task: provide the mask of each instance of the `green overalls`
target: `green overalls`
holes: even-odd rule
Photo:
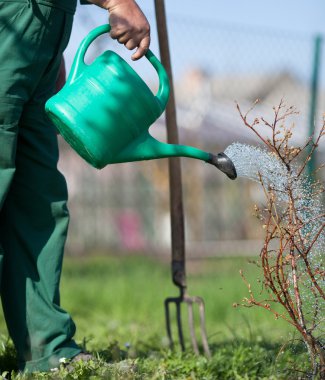
[[[78,354],[81,350],[72,339],[75,332],[75,326],[70,316],[60,306],[59,286],[64,246],[66,238],[69,216],[66,204],[67,200],[67,192],[65,179],[57,169],[58,152],[56,131],[44,114],[44,104],[52,93],[58,73],[61,57],[69,38],[76,4],[76,0],[6,0],[0,2],[0,254],[1,298],[8,330],[18,352],[19,366],[21,370],[36,371],[45,371],[58,366],[60,357],[70,358]]]

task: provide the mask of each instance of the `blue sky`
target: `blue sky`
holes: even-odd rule
[[[203,18],[231,24],[262,27],[265,28],[277,28],[292,31],[298,31],[308,33],[325,33],[325,4],[324,0],[271,0],[267,1],[255,0],[204,0],[200,1],[194,0],[165,0],[166,8],[168,12],[180,15],[187,15],[196,18]],[[144,10],[149,12],[152,8],[147,0],[142,0],[137,2],[142,6]]]

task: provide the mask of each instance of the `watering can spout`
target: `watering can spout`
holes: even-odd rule
[[[147,132],[145,132],[124,149],[113,159],[112,163],[116,163],[147,160],[162,158],[177,157],[186,157],[198,159],[214,165],[231,179],[235,179],[237,175],[235,167],[231,160],[225,153],[221,152],[216,155],[191,146],[180,145],[176,144],[167,144],[159,141],[154,138]]]
[[[215,155],[211,153],[209,154],[210,156],[207,162],[215,166],[224,173],[231,179],[233,180],[237,178],[237,174],[236,169],[232,161],[225,153],[222,152]]]

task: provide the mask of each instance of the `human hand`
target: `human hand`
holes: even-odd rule
[[[144,56],[148,49],[150,44],[150,26],[145,16],[137,4],[134,0],[88,0],[91,2],[109,11],[109,21],[111,28],[110,34],[112,38],[116,40],[130,50],[137,48],[136,52],[130,57],[134,60],[137,60],[143,56]]]

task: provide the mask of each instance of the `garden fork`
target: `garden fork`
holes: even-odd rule
[[[198,304],[200,318],[201,338],[204,351],[207,357],[211,356],[208,344],[205,326],[205,310],[202,298],[195,296],[188,296],[186,289],[185,255],[184,218],[182,196],[181,167],[179,157],[169,158],[170,209],[171,213],[172,247],[172,277],[174,284],[180,289],[180,295],[177,297],[170,297],[165,300],[165,311],[167,334],[169,339],[170,347],[174,346],[171,329],[170,305],[174,303],[176,307],[176,314],[179,342],[182,350],[185,351],[185,346],[182,326],[181,311],[181,304],[184,303],[188,305],[188,318],[193,349],[197,355],[199,353],[198,342],[196,338],[194,323],[194,313],[193,306]],[[178,134],[176,118],[176,111],[174,91],[170,56],[164,0],[155,0],[155,7],[161,63],[165,66],[170,82],[170,95],[166,110],[167,142],[173,144],[178,144]]]
[[[172,263],[173,283],[179,288],[180,293],[178,297],[170,297],[166,298],[164,303],[165,309],[166,328],[170,346],[172,349],[174,346],[174,341],[172,336],[170,307],[173,302],[176,307],[176,317],[178,334],[178,338],[182,351],[184,351],[185,347],[182,324],[181,311],[181,304],[184,303],[188,305],[188,320],[190,332],[192,347],[197,356],[200,352],[198,342],[196,335],[194,321],[194,311],[193,306],[198,304],[200,322],[201,340],[204,352],[204,354],[210,359],[211,354],[208,343],[205,325],[205,307],[203,299],[197,296],[191,296],[187,294],[185,270],[185,261],[177,261],[173,260]]]

